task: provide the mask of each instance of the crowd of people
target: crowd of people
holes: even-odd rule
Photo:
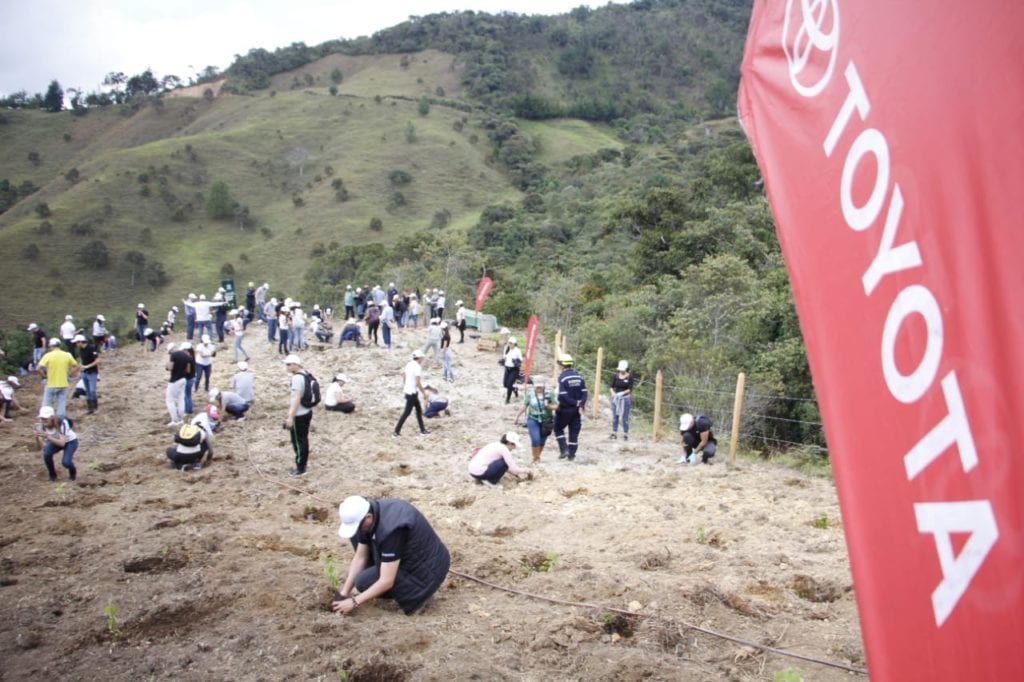
[[[282,427],[288,431],[294,457],[293,476],[305,476],[309,470],[311,423],[321,399],[321,387],[300,356],[311,344],[334,345],[333,309],[314,304],[307,315],[303,304],[289,297],[270,296],[270,285],[249,283],[242,305],[231,305],[229,293],[222,288],[209,298],[191,293],[182,299],[185,318],[182,340],[171,341],[180,308],[175,304],[156,326],[144,303],[135,309],[134,337],[140,348],[153,352],[165,348],[167,379],[165,399],[173,441],[164,453],[172,468],[195,471],[213,463],[215,435],[227,420],[244,421],[256,401],[256,383],[245,344],[249,324],[265,324],[267,341],[282,357],[288,384]],[[352,341],[357,348],[392,350],[397,334],[403,334],[404,346],[414,346],[400,376],[404,403],[391,435],[400,439],[407,419],[415,413],[418,434],[427,436],[426,420],[452,416],[451,400],[435,384],[424,380],[424,363],[429,359],[441,364],[441,382],[455,383],[452,327],[460,332],[457,343],[465,343],[466,313],[462,300],[455,302],[453,320],[447,320],[445,291],[399,292],[393,283],[388,287],[346,287],[343,322],[336,344]],[[371,598],[394,598],[407,614],[421,608],[442,582],[450,561],[447,549],[419,511],[402,500],[348,497],[339,509],[341,537],[350,540],[356,553],[332,607],[339,613],[350,613]],[[500,358],[504,403],[518,399],[513,425],[526,427],[531,449],[529,465],[520,464],[515,457],[524,440],[513,430],[472,451],[466,468],[470,479],[482,485],[497,486],[508,473],[520,480],[531,479],[550,436],[554,434],[561,461],[574,462],[578,454],[583,415],[589,399],[587,384],[569,353],[557,354],[558,377],[549,384],[543,376],[523,376],[524,357],[516,337],[509,335]],[[27,327],[33,352],[24,369],[40,374],[43,391],[33,433],[50,481],[59,480],[54,460],[58,452],[70,482],[78,478],[74,459],[80,439],[67,412],[68,400],[77,380],[89,416],[99,409],[98,379],[103,354],[118,347],[101,313],[92,320],[88,336],[69,313],[52,338],[34,322]],[[626,360],[619,362],[609,387],[611,439],[629,440],[634,379]],[[679,425],[683,451],[678,463],[710,463],[717,445],[708,416],[683,413]],[[354,414],[357,401],[347,393],[348,375],[338,371],[328,381],[323,396],[323,411]],[[0,425],[13,420],[12,414],[28,411],[15,396],[24,383],[14,375],[0,381]],[[233,373],[223,388],[212,384],[214,358],[230,336]]]

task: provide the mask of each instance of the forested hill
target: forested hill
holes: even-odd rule
[[[469,11],[412,17],[406,22],[361,39],[328,42],[312,48],[299,43],[273,52],[255,48],[228,68],[228,88],[240,92],[267,87],[273,75],[300,67],[328,54],[399,54],[434,49],[457,55],[466,97],[495,110],[531,119],[569,117],[608,122],[644,115],[666,116],[678,120],[734,114],[739,62],[750,13],[750,2],[743,0],[641,0],[628,4],[610,4],[595,11],[582,6],[565,15],[551,16],[508,14],[494,15]]]
[[[750,10],[739,0],[643,0],[549,17],[460,12],[417,17],[367,38],[248,52],[221,74],[209,70],[187,91],[149,73],[114,79],[113,90],[74,99],[73,111],[43,111],[30,103],[60,98],[19,98],[0,113],[0,250],[8,256],[0,318],[8,368],[25,350],[24,325],[35,320],[52,332],[68,312],[82,324],[103,311],[115,332],[129,329],[136,302],[145,302],[159,316],[189,291],[212,293],[222,279],[269,281],[274,293],[337,306],[347,284],[396,284],[401,288],[442,286],[452,299],[470,299],[482,274],[496,283],[486,309],[508,326],[521,326],[536,312],[547,335],[565,331],[583,366],[593,363],[599,346],[608,358],[627,358],[643,382],[663,371],[673,400],[726,419],[737,372],[746,372],[759,420],[748,428],[766,444],[821,443],[815,403],[787,279],[755,162],[734,116],[738,68]]]

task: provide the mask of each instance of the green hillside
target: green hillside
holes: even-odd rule
[[[227,272],[238,282],[270,281],[273,292],[336,306],[347,283],[395,283],[404,288],[443,286],[453,298],[469,298],[484,273],[496,283],[486,308],[505,324],[519,327],[536,312],[547,335],[563,329],[582,363],[592,363],[600,346],[609,358],[627,358],[642,381],[664,372],[676,404],[692,404],[694,396],[730,394],[737,372],[746,372],[759,417],[750,428],[771,443],[822,443],[816,407],[785,270],[752,153],[734,117],[738,68],[750,7],[739,0],[640,0],[550,17],[460,12],[416,17],[368,38],[248,52],[221,74],[182,91],[117,94],[124,103],[55,113],[21,109],[0,112],[0,247],[10,265],[0,306],[0,342],[12,349],[24,340],[23,325],[34,320],[53,330],[66,312],[83,320],[103,311],[116,328],[126,326],[139,300],[159,314],[189,291],[211,293]],[[212,218],[207,206],[213,187],[227,187],[222,219]]]

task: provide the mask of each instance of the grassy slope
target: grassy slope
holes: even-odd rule
[[[488,159],[490,152],[485,136],[463,112],[434,104],[426,117],[418,116],[414,99],[441,86],[449,97],[459,89],[451,57],[434,51],[413,55],[408,67],[401,68],[397,54],[360,58],[333,56],[303,68],[321,77],[314,87],[260,92],[252,97],[222,97],[211,103],[190,98],[168,98],[162,108],[144,107],[129,117],[112,108],[75,119],[70,113],[8,112],[8,125],[0,126],[0,175],[16,183],[30,179],[42,189],[0,217],[0,250],[13,256],[0,312],[3,328],[35,320],[54,326],[66,311],[84,319],[102,311],[110,318],[126,320],[139,299],[160,313],[189,290],[209,292],[219,283],[221,264],[233,263],[239,287],[249,279],[269,280],[279,290],[296,290],[315,242],[363,243],[383,240],[428,227],[435,211],[451,211],[451,230],[472,226],[484,206],[519,195]],[[576,122],[537,124],[547,162],[615,143],[606,133]],[[237,201],[249,206],[258,226],[243,233],[229,221],[213,222],[206,217],[202,206],[210,183],[224,179]],[[122,255],[135,248],[162,262],[174,281],[159,292],[142,283],[133,287]],[[111,252],[111,266],[102,272],[86,269],[75,254],[85,241],[102,238]],[[392,188],[386,176],[393,169],[407,170],[414,180],[401,189],[409,205],[389,212],[386,207]],[[195,209],[186,222],[173,222],[161,188]],[[43,200],[51,207],[53,234],[41,236],[33,206]],[[352,195],[348,202],[338,203],[323,168],[330,165]],[[349,67],[337,98],[329,95],[330,73],[343,60]],[[302,176],[285,158],[297,146],[311,153]],[[67,228],[86,219],[96,223],[94,236],[72,236]],[[39,245],[43,255],[33,263],[17,257],[30,242]],[[149,172],[151,196],[143,199],[138,174]],[[374,215],[384,220],[384,232],[371,232],[367,226]],[[62,177],[73,166],[83,178],[74,186]],[[44,163],[35,167],[25,158],[31,149],[40,152]],[[408,143],[405,130],[411,121],[416,131],[416,143]],[[458,118],[470,121],[461,133],[452,128]],[[143,244],[142,229],[150,229],[153,244]],[[306,205],[296,209],[291,197],[301,194]],[[295,77],[284,73],[277,78],[286,85]],[[187,144],[199,158],[190,161]]]

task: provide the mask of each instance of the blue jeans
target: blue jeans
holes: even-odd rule
[[[629,417],[632,403],[630,394],[625,396],[614,396],[611,401],[612,405],[612,433],[617,433],[620,418],[621,418],[623,433],[628,435],[629,431]]]
[[[268,342],[274,342],[276,338],[276,334],[278,323],[276,318],[271,318],[267,320],[267,338]]]
[[[50,481],[56,481],[57,475],[53,462],[53,458],[57,451],[63,450],[62,464],[68,471],[70,480],[74,481],[76,479],[77,471],[73,463],[73,457],[77,449],[78,444],[78,440],[74,439],[65,443],[64,447],[59,447],[48,441],[44,444],[42,452],[43,460],[48,472]]]
[[[66,416],[66,406],[68,387],[58,388],[45,387],[42,404],[44,406],[54,406],[56,416],[61,419]]]
[[[242,345],[243,340],[245,336],[239,335],[235,335],[234,344],[233,346],[234,350],[234,361],[237,363],[239,360],[239,352],[243,355],[245,360],[248,361],[249,357]]]
[[[391,330],[390,326],[386,323],[382,323],[381,328],[383,339],[384,346],[387,348],[391,348]]]
[[[193,340],[196,325],[195,316],[194,314],[192,315],[186,315],[186,337],[189,341]]]
[[[279,335],[278,352],[282,354],[286,354],[290,352],[289,341],[289,331],[282,327],[279,331]]]
[[[208,392],[210,379],[212,368],[212,363],[204,365],[196,363],[195,368],[196,366],[196,376],[194,380],[193,392],[198,391],[200,382],[204,382],[204,390]]]
[[[502,458],[490,463],[484,474],[477,476],[472,476],[479,481],[486,481],[493,484],[497,484],[508,470],[508,463]]]
[[[544,433],[541,423],[531,418],[527,420],[527,427],[531,442],[531,447],[544,447],[547,438],[551,431],[549,430],[547,434]],[[552,426],[549,421],[548,426]]]
[[[195,382],[195,377],[187,377],[185,380],[184,409],[185,414],[191,414],[193,411],[192,395]]]
[[[97,391],[98,373],[93,373],[83,372],[81,376],[85,385],[86,393],[87,402],[95,402],[97,399]]]
[[[197,335],[201,338],[204,333],[208,335],[212,338],[213,334],[212,323],[209,319],[205,321],[200,321],[196,323],[196,331]]]

